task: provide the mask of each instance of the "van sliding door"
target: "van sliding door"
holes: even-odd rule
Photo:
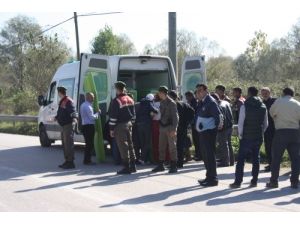
[[[101,110],[103,116],[101,117],[102,121],[102,126],[104,127],[107,112],[111,98],[110,72],[109,65],[108,56],[104,56],[95,54],[82,54],[81,57],[79,81],[78,101],[77,105],[79,110],[80,106],[84,101],[86,91],[84,87],[85,80],[88,75],[92,75],[94,83],[95,83],[96,87],[99,107]]]

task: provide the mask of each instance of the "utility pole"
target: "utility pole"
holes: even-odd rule
[[[178,79],[177,62],[177,51],[176,34],[176,12],[170,12],[168,13],[169,29],[168,47],[169,52],[169,56],[172,62],[174,67],[175,73]]]
[[[74,17],[75,29],[76,39],[77,55],[77,60],[80,60],[80,53],[79,38],[78,26],[77,17],[77,12],[74,12]]]

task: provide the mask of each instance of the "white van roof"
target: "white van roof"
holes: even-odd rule
[[[75,61],[70,63],[64,64],[58,68],[52,80],[52,81],[64,79],[71,78],[78,76],[79,72],[80,63],[79,61]]]

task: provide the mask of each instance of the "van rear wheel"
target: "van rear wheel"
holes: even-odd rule
[[[42,147],[50,147],[52,142],[51,141],[48,137],[47,133],[46,132],[45,126],[44,125],[40,125],[39,130],[39,135],[40,143]]]

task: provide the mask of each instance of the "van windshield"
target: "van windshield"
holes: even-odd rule
[[[143,98],[148,94],[150,93],[155,94],[160,86],[164,85],[170,88],[169,71],[167,70],[141,70],[120,70],[119,72],[119,76],[118,80],[125,82],[127,87],[128,92],[132,94],[134,98],[135,101],[139,101]]]

